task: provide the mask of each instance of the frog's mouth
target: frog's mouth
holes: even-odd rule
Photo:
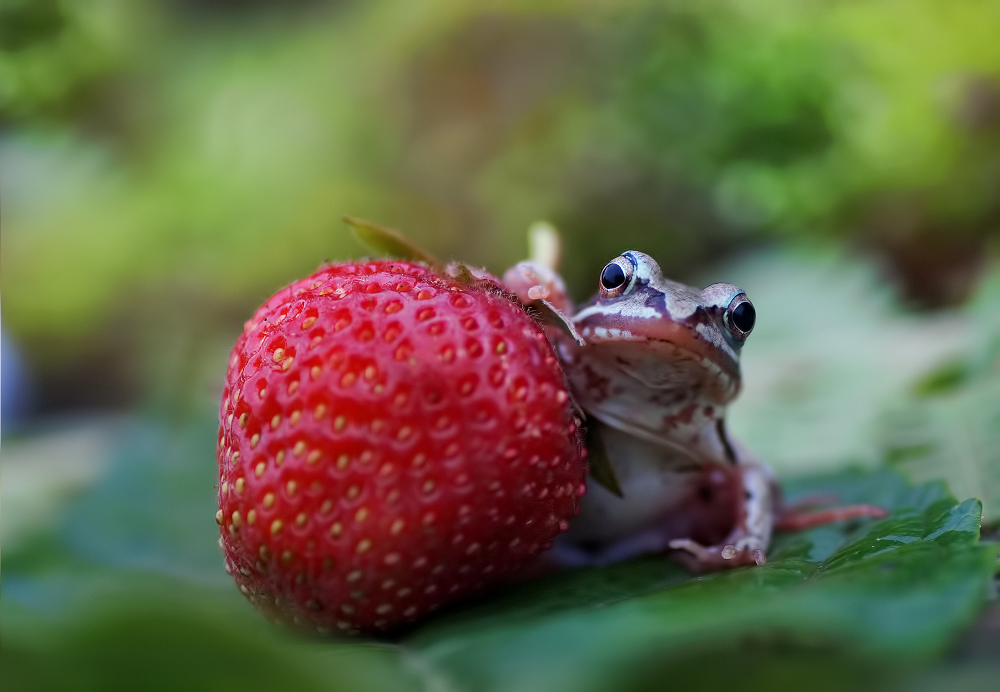
[[[690,326],[662,318],[645,321],[640,332],[609,325],[584,324],[577,326],[587,345],[582,347],[584,351],[607,352],[601,359],[613,361],[620,371],[647,387],[654,389],[696,388],[713,392],[719,400],[729,400],[738,393],[740,378],[739,365],[736,353],[721,337],[718,332],[698,322]]]

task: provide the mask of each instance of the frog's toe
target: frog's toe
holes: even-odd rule
[[[706,547],[689,539],[676,539],[669,542],[669,547],[676,551],[673,556],[686,567],[693,572],[698,573],[751,565],[762,565],[766,563],[766,555],[764,550],[751,544],[741,545],[745,541],[739,541],[735,544],[729,543]]]
[[[708,548],[690,539],[675,539],[670,541],[668,545],[670,549],[684,551],[698,558],[708,558],[712,552]]]

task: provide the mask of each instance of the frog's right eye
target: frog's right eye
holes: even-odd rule
[[[600,281],[601,293],[607,297],[616,297],[622,294],[631,281],[632,276],[634,269],[632,263],[624,257],[619,257],[614,260],[605,266],[601,272]]]
[[[734,339],[741,343],[746,340],[755,325],[756,317],[755,309],[745,294],[739,293],[731,302],[724,314],[724,321]]]
[[[601,285],[606,290],[614,290],[624,285],[627,279],[624,271],[618,263],[611,263],[604,268],[601,277]]]

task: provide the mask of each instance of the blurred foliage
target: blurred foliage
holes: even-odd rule
[[[819,253],[788,247],[750,254],[700,278],[703,284],[727,278],[746,288],[758,311],[758,323],[742,354],[744,393],[732,404],[727,427],[784,476],[840,469],[847,460],[866,469],[889,464],[917,482],[943,478],[958,498],[977,497],[984,503],[984,520],[992,525],[1000,521],[1000,311],[1000,266],[993,266],[970,301],[962,309],[926,314],[901,311],[874,267],[835,250]]]
[[[960,357],[945,362],[915,383],[913,396],[890,407],[884,414],[880,443],[886,460],[915,479],[945,478],[956,494],[981,497],[984,503],[984,519],[992,524],[1000,521],[1000,378],[1000,315],[996,308],[1000,293],[1000,274],[992,274],[968,309],[976,330],[971,345]]]
[[[136,25],[142,20],[142,14],[122,0],[3,0],[0,4],[0,101],[4,117],[16,119],[37,118],[71,120],[94,103],[96,89],[124,72],[129,55],[139,49],[132,42]]]
[[[930,304],[955,302],[970,290],[986,244],[1000,226],[1000,49],[993,28],[1000,23],[1000,5],[989,0],[843,2],[634,0],[624,3],[293,2],[79,2],[4,0],[0,8],[0,181],[4,198],[2,272],[7,324],[46,370],[69,358],[113,359],[103,331],[112,323],[125,338],[155,338],[162,312],[178,312],[169,295],[181,291],[219,315],[228,334],[253,303],[325,259],[361,253],[336,220],[346,212],[398,226],[439,256],[456,256],[501,270],[524,254],[523,232],[534,219],[550,218],[567,234],[567,277],[580,297],[591,291],[593,270],[628,245],[659,256],[668,273],[687,279],[698,266],[773,235],[846,237],[884,253],[909,298]]]
[[[874,265],[830,246],[821,251],[788,245],[746,255],[698,277],[700,286],[716,281],[731,281],[744,288],[757,309],[758,322],[741,355],[744,391],[730,408],[729,428],[783,475],[841,468],[846,460],[872,468],[884,461],[883,443],[878,438],[879,416],[888,408],[911,400],[913,384],[943,364],[965,356],[973,339],[975,318],[965,309],[923,314],[902,310]]]
[[[40,411],[133,405],[135,410],[99,444],[74,437],[25,457],[5,426],[4,519],[0,658],[5,689],[239,689],[295,687],[305,689],[659,689],[664,686],[858,689],[973,685],[998,673],[993,659],[929,668],[982,607],[995,563],[995,546],[977,542],[978,504],[956,501],[930,479],[945,478],[958,498],[982,497],[988,522],[1000,519],[1000,333],[997,272],[978,287],[1000,227],[1000,4],[991,0],[845,0],[516,2],[279,0],[0,0],[0,269],[5,335],[18,342],[40,385]],[[746,393],[734,408],[731,428],[793,481],[790,494],[831,489],[847,501],[876,501],[894,509],[889,519],[779,537],[767,567],[692,579],[662,558],[552,576],[446,613],[392,644],[308,642],[271,628],[246,605],[223,572],[214,540],[214,413],[228,348],[255,304],[326,259],[362,254],[339,219],[345,212],[393,225],[437,255],[481,263],[498,272],[522,256],[527,224],[547,217],[566,234],[565,276],[579,299],[592,291],[596,269],[629,245],[651,253],[679,280],[737,280],[756,302],[761,321],[744,353]],[[931,315],[904,312],[898,298],[923,306],[958,305],[972,295],[967,306]],[[830,246],[866,249],[879,262],[860,263]],[[919,484],[913,487],[880,466],[887,461]],[[870,470],[818,475],[852,462]],[[55,437],[28,429],[24,446]]]

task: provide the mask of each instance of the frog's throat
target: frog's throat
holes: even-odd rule
[[[686,458],[694,464],[702,464],[709,460],[704,455],[691,446],[689,442],[675,441],[662,433],[658,434],[644,428],[633,425],[626,421],[606,414],[593,411],[587,411],[587,415],[610,427],[670,451],[679,457]],[[715,427],[716,423],[705,424],[704,429]]]
[[[692,350],[672,339],[641,337],[634,337],[626,339],[588,339],[586,346],[580,347],[567,343],[568,349],[573,350],[585,359],[588,353],[600,352],[604,348],[612,348],[617,344],[644,345],[662,352],[664,363],[676,363],[680,361],[692,364],[701,369],[704,381],[716,383],[709,389],[716,393],[716,405],[725,405],[734,399],[739,393],[741,386],[738,360],[726,360],[724,365],[710,357],[711,349]],[[659,385],[651,382],[649,377],[642,372],[641,365],[630,367],[628,363],[619,358],[615,365],[616,369],[643,387],[654,390],[675,388],[676,384],[672,381]]]
[[[727,402],[732,400],[739,392],[740,387],[738,377],[734,377],[717,363],[705,355],[693,352],[683,348],[672,342],[664,340],[657,340],[650,342],[658,345],[667,345],[707,372],[706,379],[710,381],[721,383],[720,390],[726,392],[725,398]],[[650,383],[642,373],[637,371],[620,362],[617,367],[623,373],[645,387],[651,389],[671,389],[677,387],[672,382],[660,386]]]

